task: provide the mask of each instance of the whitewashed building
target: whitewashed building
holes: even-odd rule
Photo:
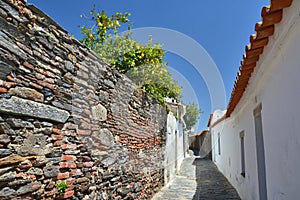
[[[165,185],[171,181],[175,176],[179,170],[182,163],[184,159],[187,154],[188,146],[188,138],[187,134],[184,130],[185,126],[184,120],[182,118],[185,113],[185,107],[183,104],[172,101],[167,101],[167,107],[169,111],[167,118],[167,126],[166,141],[165,156],[164,171],[164,175]]]
[[[300,179],[300,55],[300,0],[271,0],[270,6],[264,7],[262,11],[262,22],[256,24],[255,29],[256,33],[250,37],[250,44],[246,46],[246,51],[238,74],[227,110],[221,117],[222,111],[216,111],[211,117],[209,127],[212,137],[212,153],[213,160],[219,169],[237,190],[241,198],[247,200],[265,199],[276,200],[284,200],[299,199]]]

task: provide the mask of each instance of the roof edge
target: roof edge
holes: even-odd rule
[[[248,83],[252,75],[252,73],[256,67],[260,57],[264,51],[264,47],[268,45],[269,39],[274,33],[275,29],[275,25],[281,22],[283,15],[283,9],[291,6],[293,1],[294,0],[271,0],[270,5],[263,7],[261,13],[262,21],[255,24],[255,31],[256,33],[250,36],[250,44],[246,45],[245,49],[245,53],[242,60],[233,88],[225,116],[226,118],[230,117],[232,113],[235,109],[237,105],[240,101],[248,85]],[[213,126],[217,123],[215,123],[211,126]]]

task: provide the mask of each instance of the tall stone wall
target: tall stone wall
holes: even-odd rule
[[[163,163],[165,147],[166,119],[166,109],[158,105],[155,100],[137,89],[133,83],[126,77],[107,65],[93,52],[68,35],[62,28],[37,8],[31,5],[26,5],[25,0],[0,0],[0,199],[149,199],[163,184]],[[62,180],[66,180],[67,186],[66,190],[59,196],[56,184]]]

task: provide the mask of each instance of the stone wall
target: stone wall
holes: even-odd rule
[[[165,147],[166,119],[166,108],[158,105],[155,100],[137,89],[133,83],[125,76],[112,69],[95,54],[72,37],[49,17],[32,5],[26,5],[25,0],[0,0],[0,199],[144,199],[149,199],[163,184],[163,163]],[[59,195],[56,184],[61,180],[66,180],[67,187],[63,194]]]

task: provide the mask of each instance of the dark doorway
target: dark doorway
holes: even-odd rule
[[[262,105],[260,104],[253,112],[254,116],[255,128],[256,146],[257,158],[258,181],[259,187],[259,199],[262,200],[267,200],[267,190],[266,177],[265,158],[264,141],[263,136],[262,117],[261,113],[262,109]]]

